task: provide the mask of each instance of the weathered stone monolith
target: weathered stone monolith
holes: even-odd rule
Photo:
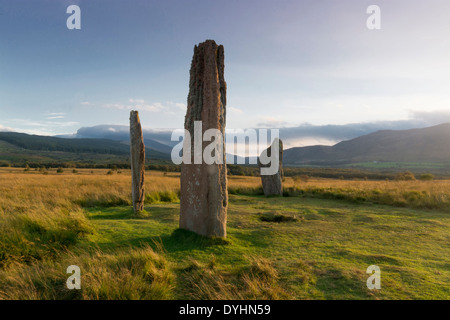
[[[225,155],[225,144],[221,143],[219,149],[219,160],[212,164],[206,164],[203,156],[198,163],[199,150],[202,156],[206,146],[210,145],[214,138],[209,141],[204,141],[200,136],[198,147],[194,151],[194,127],[198,128],[196,132],[202,135],[209,129],[218,129],[224,138],[226,119],[226,83],[224,79],[224,49],[222,45],[218,45],[212,40],[208,40],[195,47],[190,72],[189,94],[187,101],[187,111],[185,119],[185,129],[190,133],[190,137],[185,137],[183,145],[183,153],[190,151],[190,165],[184,161],[181,167],[180,223],[180,228],[189,230],[205,236],[226,237],[227,207],[228,203],[227,184],[227,173]],[[200,130],[197,122],[202,121]],[[197,161],[193,158],[197,154]]]
[[[144,188],[145,166],[145,149],[141,125],[139,117],[138,111],[130,111],[130,143],[131,163],[132,185],[132,200],[134,212],[137,213],[144,210]]]
[[[281,139],[274,139],[272,145],[267,148],[261,155],[269,158],[273,161],[278,161],[279,163],[278,171],[274,174],[270,175],[265,175],[261,173],[261,177],[263,190],[266,196],[273,195],[283,195],[283,188],[282,184],[283,174],[282,166],[283,150],[283,144]],[[272,151],[273,147],[277,142],[279,145],[278,153],[278,157],[272,156]],[[266,164],[262,164],[259,157],[258,160],[258,164],[260,168],[266,168],[271,166],[271,163]]]

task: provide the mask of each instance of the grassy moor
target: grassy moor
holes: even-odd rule
[[[228,238],[206,238],[178,228],[179,204],[179,174],[147,170],[145,210],[137,215],[133,213],[131,202],[130,170],[77,169],[58,173],[56,168],[43,172],[13,168],[0,168],[0,187],[0,299],[445,299],[449,297],[450,266],[448,258],[450,254],[450,180],[422,181],[354,181],[323,179],[302,180],[284,177],[284,197],[267,197],[263,195],[259,177],[228,176],[229,201]],[[68,276],[65,269],[70,265],[79,265],[85,275],[81,290],[68,290],[65,285]],[[366,268],[370,265],[378,265],[382,271],[382,290],[368,290]]]

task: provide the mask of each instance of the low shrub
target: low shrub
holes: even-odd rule
[[[407,172],[401,172],[396,174],[395,179],[395,180],[400,181],[412,181],[416,180],[416,179],[413,173],[409,171],[405,171]]]
[[[430,181],[434,180],[434,175],[432,174],[422,174],[419,179],[423,181]]]

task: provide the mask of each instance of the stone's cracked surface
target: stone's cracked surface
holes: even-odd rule
[[[144,190],[145,164],[145,148],[141,126],[138,111],[130,111],[130,145],[132,182],[132,195],[133,209],[135,213],[144,210],[144,199],[145,195]]]
[[[180,228],[186,229],[205,236],[211,236],[226,237],[227,207],[228,203],[227,184],[227,173],[225,157],[225,145],[222,144],[223,164],[214,164],[208,165],[203,160],[201,164],[194,164],[194,121],[202,121],[202,136],[206,130],[214,128],[220,130],[224,137],[226,122],[226,83],[224,79],[224,49],[222,45],[218,45],[212,40],[208,40],[195,47],[190,72],[189,93],[187,101],[187,110],[185,120],[185,129],[189,131],[191,136],[191,141],[184,144],[184,148],[191,148],[191,164],[181,164],[180,220]],[[202,152],[207,145],[211,143],[207,141],[202,143]]]
[[[275,143],[279,143],[279,155],[277,160],[279,161],[279,169],[277,173],[273,175],[261,175],[262,184],[264,192],[264,195],[268,196],[271,195],[283,195],[283,188],[282,184],[283,172],[282,168],[283,148],[283,144],[281,139],[274,139],[273,144],[263,151],[269,157],[271,157],[271,153],[272,147]],[[270,164],[262,164],[258,159],[258,164],[260,168],[265,167],[270,167]]]

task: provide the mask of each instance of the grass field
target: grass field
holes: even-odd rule
[[[373,162],[368,162],[354,163],[347,165],[347,167],[368,168],[374,169],[378,169],[395,168],[404,170],[411,169],[445,169],[448,165],[445,163],[434,163],[412,162],[375,162],[371,161]]]
[[[146,176],[146,211],[138,217],[133,214],[130,205],[130,175],[128,170],[108,174],[108,170],[66,169],[60,174],[53,169],[46,173],[13,168],[0,168],[0,299],[450,299],[450,181],[376,181],[310,180],[306,183],[285,177],[285,197],[268,197],[261,195],[259,177],[229,177],[228,236],[226,240],[204,238],[178,228],[179,202],[179,173],[148,172]],[[66,289],[66,267],[78,264],[82,274],[82,290]],[[366,268],[377,264],[381,270],[381,290],[368,290]]]

